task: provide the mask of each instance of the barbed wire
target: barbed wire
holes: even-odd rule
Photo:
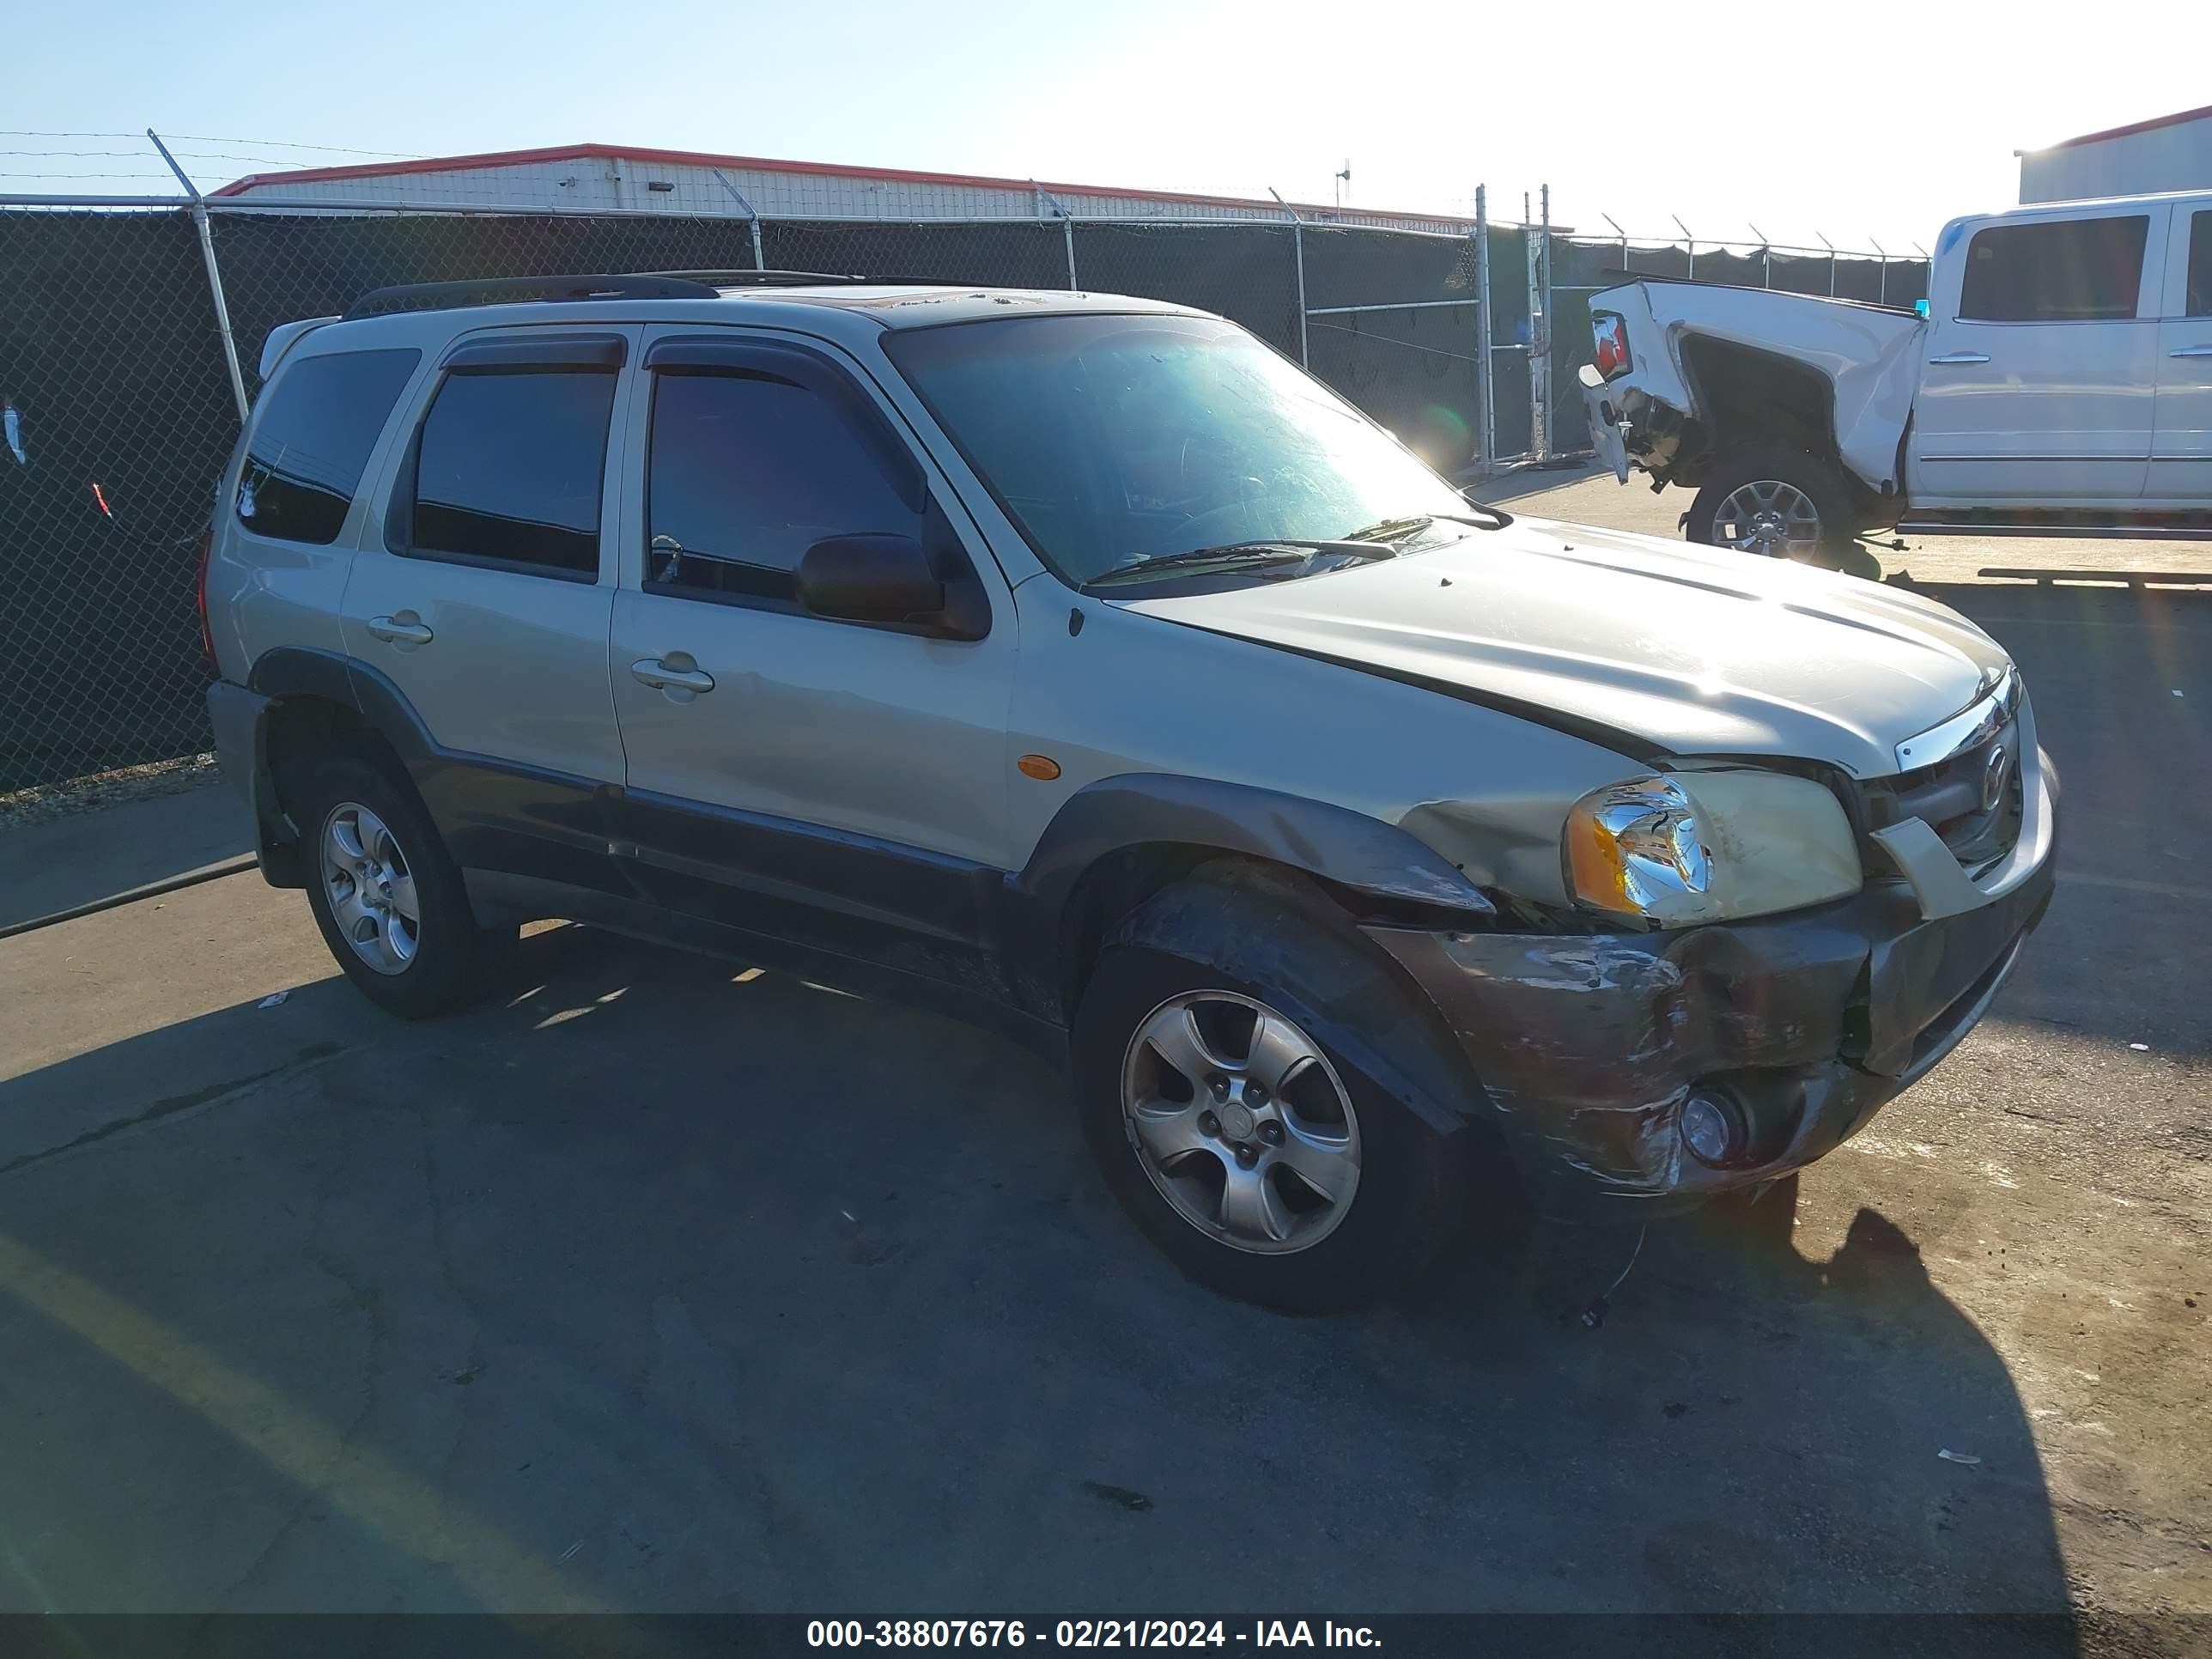
[[[21,150],[0,149],[0,159],[15,160],[82,159],[149,159],[151,152],[144,148],[136,150]],[[283,167],[296,166],[291,159],[230,153],[204,152],[178,149],[171,153],[183,160],[226,161]],[[75,174],[58,173],[18,176],[50,176],[64,179]]]
[[[390,151],[355,147],[329,145],[281,139],[178,133],[170,136],[191,143],[219,143],[406,160],[427,159],[419,153]],[[143,131],[96,131],[0,130],[0,137],[144,139]]]

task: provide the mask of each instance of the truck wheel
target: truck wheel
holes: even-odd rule
[[[1694,542],[1841,568],[1856,551],[1856,522],[1850,491],[1834,467],[1808,451],[1780,447],[1744,452],[1725,459],[1714,467],[1698,492],[1685,523],[1685,538]]]
[[[1439,1116],[1452,1121],[1480,1088],[1381,954],[1340,915],[1332,923],[1286,883],[1280,892],[1200,876],[1167,888],[1121,928],[1097,963],[1075,1018],[1071,1048],[1082,1127],[1111,1191],[1143,1232],[1190,1278],[1231,1296],[1292,1312],[1330,1312],[1373,1301],[1417,1281],[1449,1238],[1459,1206],[1481,1189],[1468,1178],[1475,1137],[1432,1127]],[[1426,1115],[1413,1109],[1404,1075],[1384,1085],[1375,1074],[1376,1056],[1410,1057],[1413,1073],[1464,1091]]]
[[[302,781],[297,819],[313,839],[307,854],[307,894],[313,914],[335,960],[357,988],[388,1012],[404,1018],[424,1018],[465,1007],[486,993],[517,930],[483,929],[474,919],[459,872],[412,787],[365,755],[341,751],[316,760]]]

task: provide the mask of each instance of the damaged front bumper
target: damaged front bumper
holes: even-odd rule
[[[1771,919],[1657,933],[1565,935],[1443,933],[1376,927],[1367,929],[1427,993],[1462,1045],[1540,1210],[1560,1217],[1651,1216],[1777,1177],[1823,1157],[1946,1055],[1986,1012],[2048,904],[2055,877],[2056,781],[2045,758],[2037,783],[2048,791],[1999,889],[1974,908],[1939,915],[1905,879],[1877,879],[1849,900]],[[1709,1091],[1733,1101],[1747,1128],[1741,1155],[1717,1168],[1691,1154],[1678,1127],[1685,1100]]]

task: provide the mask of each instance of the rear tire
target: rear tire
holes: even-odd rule
[[[1095,967],[1073,1024],[1072,1054],[1081,1127],[1110,1190],[1145,1235],[1191,1279],[1231,1296],[1298,1314],[1338,1310],[1378,1300],[1418,1282],[1450,1238],[1475,1186],[1477,1135],[1455,1127],[1480,1091],[1435,1016],[1400,980],[1394,965],[1324,899],[1271,876],[1218,881],[1203,873],[1164,890],[1120,928]]]
[[[519,930],[482,928],[471,910],[461,876],[412,785],[387,765],[361,753],[343,752],[318,757],[305,771],[293,816],[307,839],[302,860],[311,909],[332,957],[357,988],[386,1011],[404,1018],[427,1018],[465,1007],[489,991]]]
[[[1856,516],[1850,489],[1834,465],[1810,451],[1790,445],[1765,445],[1729,454],[1712,466],[1684,523],[1685,539],[1771,556],[1784,556],[1834,569],[1851,564],[1856,553]]]

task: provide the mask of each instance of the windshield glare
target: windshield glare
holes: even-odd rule
[[[1436,473],[1332,392],[1235,325],[1191,316],[1058,316],[1004,319],[891,334],[886,349],[1037,552],[1063,579],[1077,586],[1139,560],[1272,538],[1329,540],[1386,520],[1465,512],[1465,502]]]

